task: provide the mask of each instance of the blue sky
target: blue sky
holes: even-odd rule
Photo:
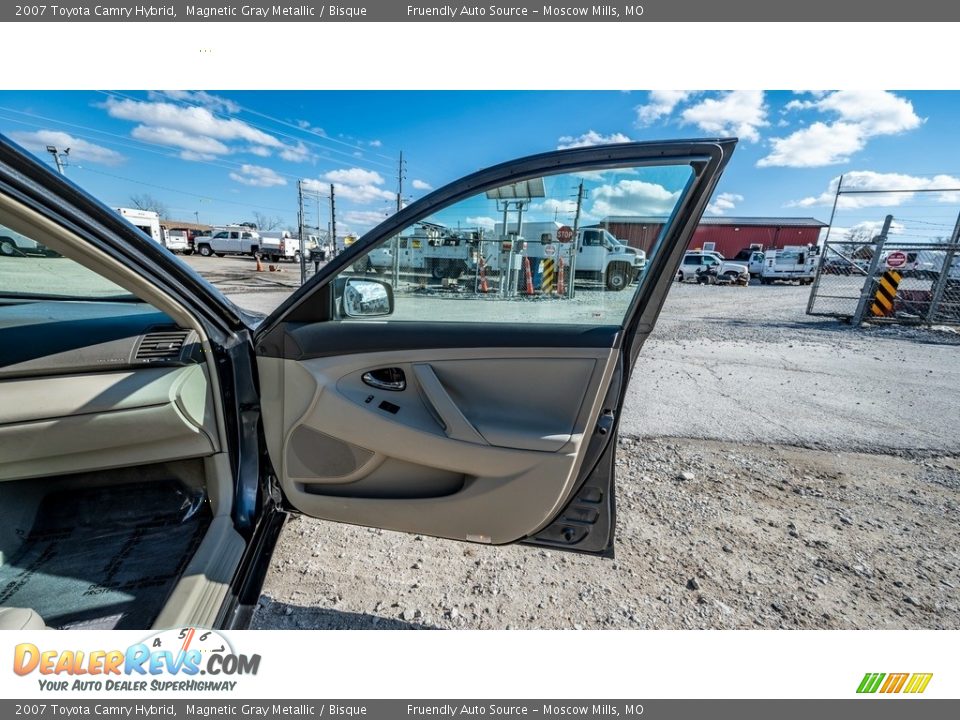
[[[404,195],[407,202],[466,173],[517,156],[572,145],[614,141],[731,135],[741,137],[741,144],[718,189],[710,213],[729,215],[799,215],[828,220],[837,176],[845,175],[844,188],[917,190],[960,187],[960,149],[955,130],[960,110],[960,92],[819,92],[740,91],[532,92],[275,91],[143,92],[129,91],[21,92],[0,92],[0,131],[52,161],[44,146],[71,147],[67,176],[113,207],[130,205],[130,195],[150,194],[164,203],[174,217],[218,224],[252,219],[254,210],[296,224],[297,178],[325,192],[331,182],[337,187],[338,230],[364,231],[394,208],[399,151],[406,158]],[[888,211],[896,215],[901,233],[949,234],[960,203],[960,192],[843,196],[837,224],[846,228],[862,223],[879,223]],[[317,200],[307,203],[308,222],[318,216]],[[326,224],[326,204],[319,208],[322,224]]]

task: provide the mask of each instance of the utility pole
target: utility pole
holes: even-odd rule
[[[401,150],[399,156],[397,183],[396,211],[399,212],[402,210],[402,193],[404,174],[404,166],[403,153]]]
[[[298,221],[298,232],[299,244],[301,285],[305,284],[306,276],[306,263],[304,254],[305,250],[304,237],[304,210],[303,181],[298,179],[298,202],[299,206]]]
[[[571,242],[570,269],[570,276],[567,291],[568,298],[573,299],[575,293],[574,289],[575,281],[576,262],[579,249],[579,225],[584,195],[584,184],[582,180],[578,185],[576,210],[573,231],[573,237]]]
[[[52,145],[46,145],[46,151],[52,154],[59,174],[65,175],[63,158],[69,155],[70,148],[66,148],[66,150],[61,153],[57,147]]]
[[[337,249],[336,238],[335,202],[335,193],[334,184],[330,183],[330,206],[331,228],[331,241],[334,254],[335,254]]]

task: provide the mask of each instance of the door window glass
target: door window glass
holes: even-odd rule
[[[43,238],[26,237],[5,226],[0,215],[0,300],[32,299],[67,300],[136,300],[129,292],[74,261],[61,255],[46,245]]]
[[[644,231],[653,215],[664,228],[693,178],[688,164],[603,170],[538,177],[482,192],[436,211],[364,254],[340,275],[333,287],[342,289],[349,278],[373,278],[391,286],[395,307],[388,320],[435,322],[550,323],[609,325],[621,324],[634,296],[645,279],[645,270],[658,253],[663,233],[652,238]],[[368,283],[363,292],[374,292]]]

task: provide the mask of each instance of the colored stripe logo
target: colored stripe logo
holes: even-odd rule
[[[871,694],[875,693],[888,694],[902,693],[907,694],[918,694],[923,693],[933,676],[933,673],[871,673],[867,672],[864,676],[856,691],[859,694]]]

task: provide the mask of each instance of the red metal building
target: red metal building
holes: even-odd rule
[[[690,249],[711,249],[709,243],[713,243],[712,249],[731,259],[741,250],[757,244],[762,249],[779,249],[786,246],[809,245],[817,244],[822,229],[828,225],[811,217],[735,217],[714,216],[703,218],[691,240]],[[648,252],[654,244],[667,218],[663,216],[609,216],[598,224],[620,240]]]

